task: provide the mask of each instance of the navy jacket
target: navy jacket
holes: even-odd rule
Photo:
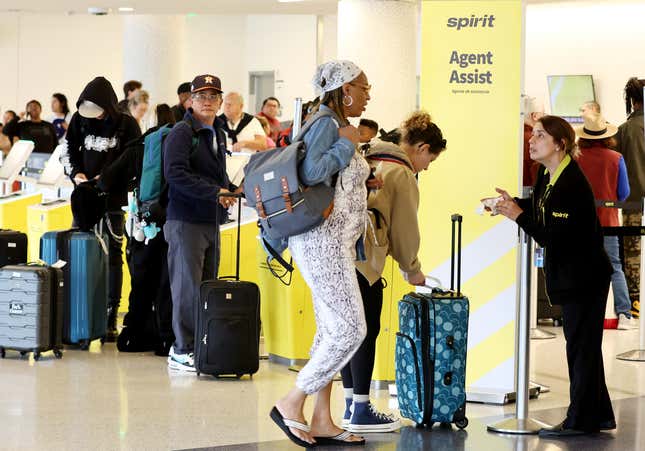
[[[227,219],[226,209],[220,206],[216,197],[221,188],[231,189],[231,185],[226,174],[226,141],[223,131],[215,124],[217,147],[213,145],[213,132],[193,117],[191,108],[184,117],[184,121],[177,124],[168,135],[163,143],[164,175],[169,188],[168,197],[167,220],[178,220],[191,223],[208,223],[212,224],[223,223]],[[198,136],[198,145],[193,153],[193,135]]]

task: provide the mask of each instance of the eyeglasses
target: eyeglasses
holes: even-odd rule
[[[201,102],[208,101],[215,101],[221,96],[218,94],[213,94],[197,93],[192,95],[193,100],[196,100]]]
[[[367,94],[369,95],[372,87],[371,85],[364,85],[352,83],[348,83],[352,86],[354,86],[362,90]]]

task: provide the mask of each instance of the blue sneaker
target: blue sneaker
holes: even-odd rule
[[[196,372],[194,365],[193,353],[185,354],[179,354],[175,353],[173,345],[172,347],[171,345],[167,361],[168,363],[168,367],[174,370],[182,371],[187,372]]]
[[[358,403],[353,403],[353,412],[351,416],[350,422],[346,428],[349,432],[356,433],[383,432],[392,432],[397,430],[401,427],[400,420],[394,416],[379,412],[376,409],[370,402]]]
[[[352,406],[353,400],[350,398],[345,398],[346,403],[346,407],[343,418],[341,424],[342,428],[346,429],[350,422],[351,417],[352,413]]]

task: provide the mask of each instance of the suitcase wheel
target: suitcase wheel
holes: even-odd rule
[[[87,340],[81,340],[79,343],[80,349],[83,350],[88,350],[90,345],[90,342]]]
[[[106,337],[101,337],[100,340],[101,345],[105,344],[106,340]]]
[[[27,351],[20,351],[20,353],[21,357],[26,355],[27,353]]]
[[[455,421],[455,424],[458,428],[463,430],[464,429],[468,426],[468,419],[464,417],[465,418]]]
[[[61,359],[63,355],[62,351],[58,349],[56,349],[53,351],[55,356],[57,359]]]
[[[39,351],[34,351],[33,356],[35,361],[38,361],[40,359],[41,355]]]
[[[6,352],[4,348],[0,348],[0,358],[4,359],[6,355]]]

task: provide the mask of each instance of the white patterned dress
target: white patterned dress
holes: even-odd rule
[[[369,174],[369,166],[362,156],[356,153],[347,167],[340,171],[335,188],[334,207],[330,216],[319,226],[308,232],[289,238],[289,249],[306,282],[311,290],[317,328],[310,354],[311,358],[298,375],[297,386],[307,394],[316,393],[330,382],[333,376],[344,367],[364,340],[366,328],[363,306],[354,263],[356,257],[355,244],[365,229],[367,210],[367,191],[365,182]]]

